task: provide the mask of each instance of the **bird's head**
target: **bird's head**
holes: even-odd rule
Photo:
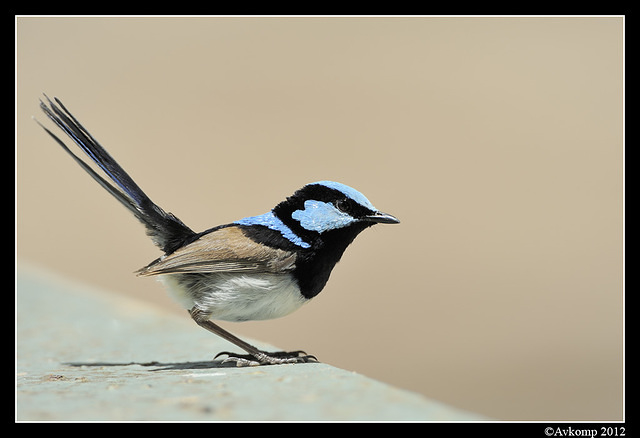
[[[347,239],[346,246],[350,243],[357,234],[366,228],[377,223],[399,223],[398,219],[391,215],[378,210],[372,204],[362,193],[346,185],[331,181],[319,181],[304,186],[273,209],[274,214],[291,228],[293,232],[304,240],[310,242],[316,241],[319,237],[325,240],[333,235],[339,238]]]

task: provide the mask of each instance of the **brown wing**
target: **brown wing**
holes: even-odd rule
[[[205,273],[228,272],[266,272],[277,273],[289,271],[295,267],[296,255],[289,252],[260,245],[244,235],[240,228],[233,226],[219,229],[204,235],[197,240],[180,248],[174,252],[153,262],[136,273],[141,276],[147,276],[176,273]]]

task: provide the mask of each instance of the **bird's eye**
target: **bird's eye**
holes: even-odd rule
[[[340,211],[346,213],[347,211],[348,213],[349,207],[348,203],[346,199],[340,199],[342,200],[337,200],[335,203],[336,208]]]

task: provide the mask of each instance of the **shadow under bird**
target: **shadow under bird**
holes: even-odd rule
[[[122,204],[146,227],[146,233],[165,254],[136,272],[141,276],[158,276],[167,287],[171,296],[187,309],[192,319],[199,325],[243,349],[247,354],[218,353],[229,356],[225,361],[234,361],[238,366],[305,362],[316,361],[315,357],[302,351],[284,352],[265,352],[242,340],[215,324],[212,320],[235,321],[262,320],[281,317],[292,312],[321,292],[328,280],[332,270],[346,249],[360,232],[377,223],[392,224],[400,222],[395,217],[377,210],[365,196],[353,188],[337,182],[321,181],[306,185],[265,214],[244,218],[232,223],[217,226],[201,232],[194,232],[173,214],[166,212],[152,201],[123,169],[63,105],[56,97],[53,102],[45,96],[46,102],[40,101],[41,110],[108,176],[108,181],[68,148],[65,143],[46,127],[40,125],[86,172]]]

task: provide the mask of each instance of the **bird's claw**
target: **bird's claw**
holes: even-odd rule
[[[261,351],[256,354],[237,354],[225,351],[217,354],[214,358],[214,360],[223,354],[229,356],[221,362],[226,363],[235,362],[237,367],[284,364],[295,363],[301,363],[318,362],[317,358],[312,355],[308,355],[303,351],[299,350],[297,351],[287,352],[283,351],[275,352],[265,352]]]

